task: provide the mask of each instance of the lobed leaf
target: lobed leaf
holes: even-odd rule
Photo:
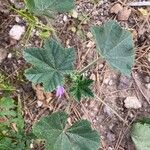
[[[132,131],[131,136],[133,141],[135,145],[137,150],[150,150],[150,119],[146,119],[146,120],[145,124],[142,120],[142,123],[141,121],[134,124],[132,128]]]
[[[19,100],[18,105],[16,105],[14,104],[14,100],[8,97],[2,97],[4,98],[0,99],[0,150],[14,150],[12,149],[19,150],[26,150],[29,145],[30,142],[32,137],[30,136],[32,135],[26,135],[24,129],[24,122],[22,114],[21,106],[21,102]],[[15,126],[16,124],[16,127],[13,127]],[[14,126],[12,126],[13,124]]]
[[[56,13],[60,13],[67,12],[74,8],[74,0],[60,0],[62,1],[58,0],[25,0],[27,7],[31,12],[41,16],[42,15],[51,16],[55,14]]]
[[[15,149],[15,145],[13,144],[11,139],[9,138],[5,138],[7,137],[1,138],[0,136],[0,150],[11,150]]]
[[[120,25],[115,21],[111,21],[113,20],[109,21],[102,26],[101,27],[97,26],[95,26],[92,28],[92,32],[94,36],[96,43],[98,53],[114,68],[118,70],[125,75],[130,76],[131,70],[134,63],[135,56],[134,49],[132,34],[129,31],[122,29]]]
[[[24,50],[24,58],[25,58],[27,62],[31,63],[33,66],[33,67],[27,70],[25,74],[28,80],[32,81],[34,83],[43,83],[44,89],[47,91],[52,91],[56,89],[58,85],[59,86],[63,86],[64,82],[64,75],[68,74],[72,72],[73,72],[73,65],[75,58],[74,48],[70,48],[66,49],[62,47],[56,41],[52,40],[46,40],[44,46],[44,48],[28,48]]]
[[[5,119],[10,123],[11,123],[11,119],[12,120],[16,117],[17,113],[13,110],[17,107],[16,106],[14,103],[14,100],[8,97],[4,97],[0,99],[0,118],[5,118],[3,119],[7,118]],[[6,123],[5,121],[4,123]]]
[[[64,112],[56,112],[51,115],[46,117],[42,119],[36,124],[33,127],[33,132],[38,138],[45,139],[46,143],[45,148],[47,150],[98,150],[100,142],[100,140],[99,136],[97,132],[91,129],[90,124],[89,122],[85,120],[81,120],[77,122],[70,127],[68,129],[67,125],[67,121],[68,115]]]
[[[94,95],[90,87],[93,82],[93,80],[85,78],[86,77],[80,76],[78,77],[77,77],[75,81],[74,81],[72,86],[70,90],[71,93],[75,98],[78,102],[80,101],[82,97],[94,97]]]

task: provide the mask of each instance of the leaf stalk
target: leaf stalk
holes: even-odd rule
[[[79,71],[79,72],[77,73],[82,74],[86,71],[91,67],[96,64],[96,63],[102,59],[103,58],[98,57],[100,58],[98,58],[93,61],[88,65],[84,68]]]

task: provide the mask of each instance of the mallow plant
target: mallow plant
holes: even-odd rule
[[[94,93],[91,87],[93,81],[85,76],[85,72],[91,67],[97,63],[102,59],[106,61],[110,67],[117,71],[121,72],[123,75],[130,76],[135,57],[134,47],[133,42],[132,34],[128,31],[122,28],[116,21],[111,20],[100,26],[93,26],[91,29],[96,45],[96,47],[99,57],[84,68],[80,70],[76,70],[74,66],[75,65],[76,55],[74,48],[66,48],[61,45],[61,42],[54,38],[49,38],[45,40],[42,48],[32,47],[24,49],[23,55],[25,59],[32,66],[24,72],[27,79],[35,84],[41,84],[46,92],[51,92],[55,91],[58,98],[63,97],[65,92],[67,92],[70,98],[66,100],[70,101],[75,100],[79,103],[82,100],[88,97],[94,97]],[[70,114],[69,112],[59,111],[47,116],[43,118],[35,124],[33,125],[32,129],[33,135],[37,138],[45,141],[45,149],[48,150],[98,150],[100,146],[100,136],[97,131],[93,130],[89,121],[85,120],[80,120],[75,122],[71,127],[67,121]],[[74,0],[25,0],[26,5],[27,9],[31,15],[51,17],[58,13],[62,13],[71,10],[74,6]],[[37,26],[36,20],[33,24]]]
[[[19,150],[28,150],[32,139],[34,139],[34,135],[31,133],[27,134],[24,130],[25,125],[22,114],[22,108],[21,103],[19,100],[17,104],[12,98],[8,97],[4,97],[0,99],[0,150],[14,150],[12,149]]]
[[[137,121],[132,125],[131,136],[132,139],[135,145],[136,149],[137,150],[149,150],[150,148],[150,139],[149,141],[150,137],[150,118],[143,118]]]
[[[57,40],[53,39],[46,39],[44,43],[42,48],[30,47],[32,48],[25,48],[24,53],[24,57],[27,62],[31,64],[31,68],[26,70],[25,75],[27,79],[35,84],[41,84],[46,92],[51,92],[56,91],[56,97],[61,98],[66,90],[70,97],[69,101],[75,100],[79,102],[87,97],[94,97],[94,94],[91,88],[93,81],[85,76],[84,73],[91,67],[97,63],[102,59],[106,60],[110,67],[117,71],[121,72],[123,75],[130,76],[134,62],[135,56],[132,34],[128,31],[122,28],[116,21],[111,20],[100,26],[95,26],[90,29],[92,33],[96,44],[96,48],[99,55],[99,58],[95,60],[88,65],[84,68],[78,71],[74,67],[76,56],[74,48],[64,48]],[[86,150],[98,150],[100,146],[100,136],[96,131],[91,128],[89,121],[85,120],[80,120],[76,122],[71,126],[68,125],[67,120],[69,114],[67,114],[68,112],[59,111],[52,114],[42,119],[37,123],[33,127],[33,133],[39,138],[45,140],[45,149],[48,150]]]
[[[135,56],[134,51],[134,47],[132,38],[132,34],[124,29],[115,21],[110,20],[100,27],[96,26],[92,27],[91,31],[93,34],[96,43],[96,47],[98,54],[99,52],[100,57],[92,62],[87,66],[79,71],[76,71],[74,67],[76,56],[74,48],[65,48],[58,42],[54,39],[47,39],[44,43],[43,48],[26,48],[23,55],[25,59],[28,63],[32,64],[32,67],[26,70],[25,74],[26,78],[36,84],[42,84],[46,92],[51,92],[55,90],[58,97],[62,96],[65,90],[64,87],[69,85],[67,89],[70,88],[67,92],[70,93],[70,96],[73,96],[79,103],[82,97],[89,97],[89,96],[93,97],[94,95],[91,89],[92,80],[87,78],[83,75],[88,69],[100,61],[100,59],[104,59],[108,62],[109,66],[119,71],[126,76],[130,76],[132,67],[134,63],[134,58]]]

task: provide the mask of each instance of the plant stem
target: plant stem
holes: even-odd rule
[[[57,42],[61,43],[59,37],[57,35],[56,31],[54,30],[50,20],[48,17],[45,17],[46,20],[48,25],[52,30],[53,28],[53,31],[52,32],[54,37],[57,41]]]
[[[96,63],[102,59],[102,57],[101,59],[100,57],[96,59],[84,68],[77,73],[81,74],[84,73],[86,71],[91,67],[96,64]]]
[[[23,14],[23,12],[12,7],[9,7],[18,13],[21,17],[25,18],[26,21],[30,24],[32,24],[36,27],[42,30],[46,30],[49,31],[54,32],[54,29],[51,27],[49,27],[40,22],[34,18],[34,15],[33,18],[29,16],[31,15],[32,17],[32,14],[27,14],[24,12]]]

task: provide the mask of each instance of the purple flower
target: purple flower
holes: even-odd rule
[[[65,90],[63,86],[58,86],[56,90],[56,95],[59,99],[60,98],[64,95]]]

